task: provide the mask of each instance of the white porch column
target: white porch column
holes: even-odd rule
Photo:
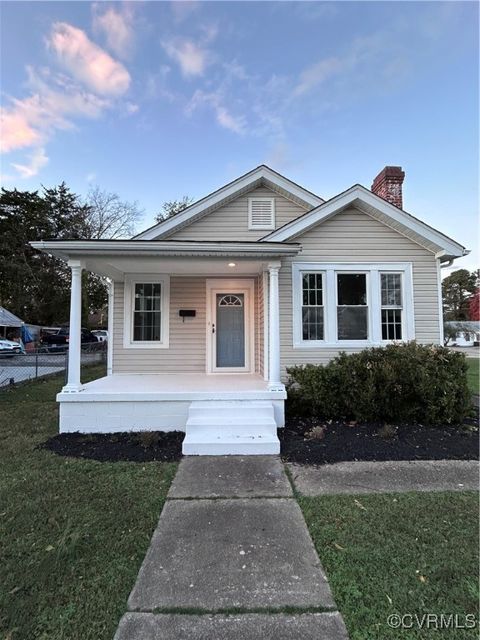
[[[280,378],[280,324],[279,301],[279,275],[280,263],[269,264],[269,330],[268,334],[269,362],[269,389],[273,391],[278,390],[283,390],[283,386]]]
[[[69,338],[68,367],[68,373],[67,384],[63,387],[62,392],[67,393],[75,393],[81,390],[80,372],[81,364],[81,317],[82,295],[82,263],[77,260],[70,260],[68,263],[71,269],[71,288],[70,311]]]
[[[107,328],[108,332],[107,341],[107,375],[112,375],[113,371],[113,316],[114,294],[114,282],[108,278],[108,319]]]

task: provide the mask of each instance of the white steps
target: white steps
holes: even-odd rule
[[[245,400],[217,401],[193,401],[190,406],[186,427],[186,434],[182,447],[183,455],[259,455],[278,454],[280,450],[280,444],[277,435],[277,426],[275,421],[273,404],[268,401]]]

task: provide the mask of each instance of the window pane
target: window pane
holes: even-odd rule
[[[302,301],[303,305],[318,306],[322,306],[323,302],[323,281],[321,273],[312,273],[308,274],[303,274],[302,281]]]
[[[399,309],[382,309],[382,340],[402,340],[402,311]]]
[[[368,337],[368,324],[367,313],[368,309],[365,307],[350,307],[337,307],[338,333],[338,340],[366,340]]]
[[[401,278],[401,275],[397,273],[381,273],[381,302],[382,306],[402,306]]]
[[[302,330],[303,340],[324,340],[324,322],[323,307],[303,307],[302,312]]]
[[[366,280],[366,274],[342,274],[337,274],[338,298],[338,305],[367,305]]]

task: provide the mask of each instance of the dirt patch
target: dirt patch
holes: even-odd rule
[[[476,418],[468,419],[462,427],[429,427],[421,425],[399,425],[360,424],[355,422],[331,422],[305,418],[289,418],[284,429],[278,431],[281,442],[281,455],[283,460],[303,464],[319,465],[347,461],[395,461],[418,460],[477,460],[479,455],[478,412]]]
[[[168,432],[157,432],[134,433],[126,432],[111,434],[84,434],[76,433],[56,435],[45,442],[40,447],[51,451],[59,455],[96,460],[102,462],[130,461],[135,462],[166,461],[178,461],[182,456],[182,443],[185,433],[176,431]]]

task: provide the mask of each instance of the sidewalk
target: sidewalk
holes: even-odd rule
[[[129,611],[121,620],[114,640],[242,639],[283,640],[347,640],[347,635],[341,616],[336,610],[330,588],[280,460],[275,457],[252,456],[248,457],[199,457],[183,459],[128,602]]]

